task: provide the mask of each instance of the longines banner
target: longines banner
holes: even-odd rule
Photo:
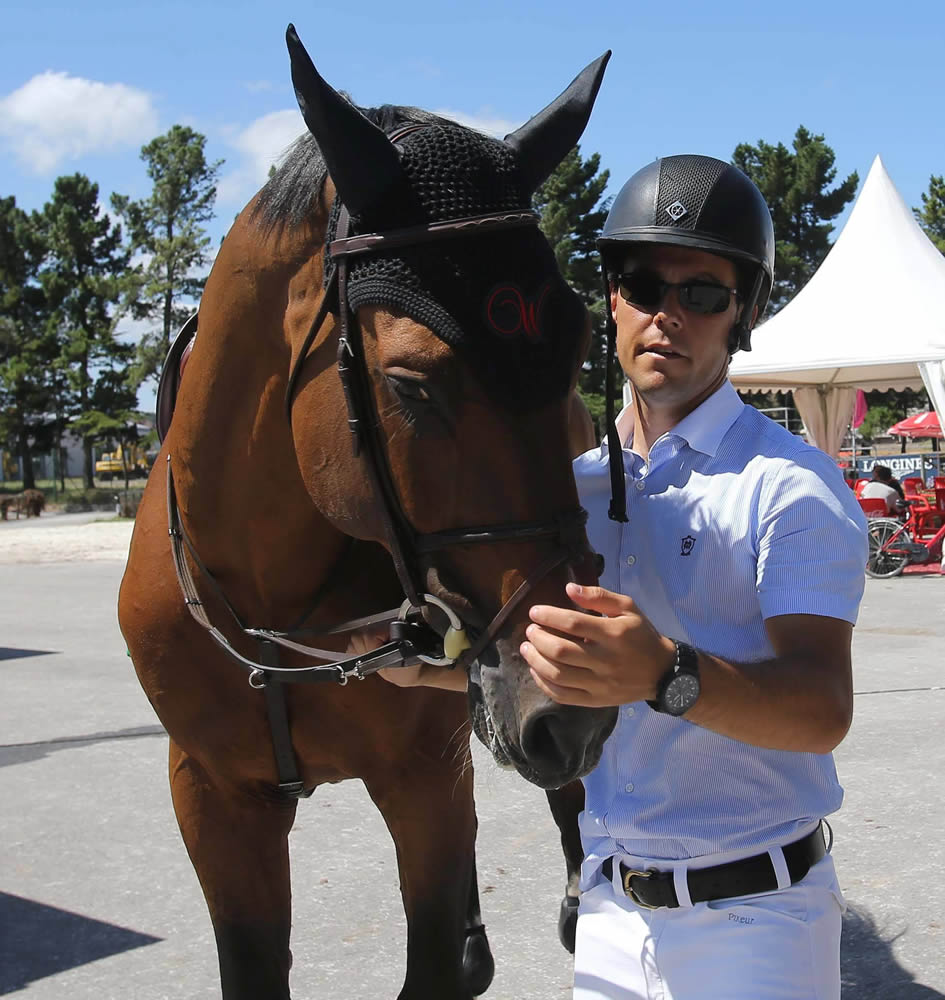
[[[873,468],[877,464],[885,465],[891,469],[893,476],[900,480],[905,478],[918,476],[929,484],[935,475],[939,475],[939,464],[941,460],[938,455],[932,455],[925,453],[858,457],[856,461],[856,469],[861,478],[871,477]]]

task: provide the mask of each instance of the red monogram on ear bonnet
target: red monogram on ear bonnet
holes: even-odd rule
[[[542,338],[541,321],[541,311],[544,300],[550,288],[550,283],[546,281],[535,298],[528,298],[517,286],[510,284],[498,286],[489,295],[486,305],[486,319],[490,327],[502,336],[510,338],[521,334],[530,341],[537,342]]]

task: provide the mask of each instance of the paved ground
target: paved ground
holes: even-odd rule
[[[71,526],[70,561],[0,563],[0,874],[0,996],[20,991],[37,1000],[151,1000],[218,997],[211,933],[200,894],[173,822],[165,776],[166,741],[136,683],[115,622],[114,604],[122,563],[115,557],[91,561],[79,552],[102,551],[95,523]],[[945,763],[942,735],[945,578],[870,581],[855,641],[857,699],[855,725],[837,757],[848,800],[834,822],[838,870],[851,906],[844,937],[844,1000],[928,1000],[945,996],[945,888],[942,839],[945,811],[940,785]],[[392,1000],[402,979],[404,939],[393,852],[386,830],[358,782],[324,788],[302,805],[292,840],[295,898],[293,991],[304,1000],[350,997]],[[569,996],[569,958],[557,943],[554,925],[563,875],[554,829],[539,791],[491,767],[476,750],[480,867],[484,910],[498,966],[490,996],[506,1000],[541,1000]],[[41,529],[51,544],[68,525],[50,519]],[[14,537],[0,524],[0,557]],[[120,524],[108,544],[118,547]]]

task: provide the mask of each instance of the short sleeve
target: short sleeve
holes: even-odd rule
[[[865,519],[853,494],[828,456],[811,448],[781,463],[769,473],[759,499],[757,547],[757,589],[763,619],[785,614],[806,614],[834,617],[855,624],[864,588],[868,550]]]

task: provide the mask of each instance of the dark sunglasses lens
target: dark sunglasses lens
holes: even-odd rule
[[[731,295],[730,290],[722,286],[704,282],[689,282],[679,286],[678,292],[681,305],[690,311],[701,314],[712,314],[724,312],[729,306]]]
[[[665,291],[665,285],[657,275],[643,270],[639,270],[620,275],[618,282],[619,291],[622,297],[628,302],[644,308],[652,307],[659,304]]]

